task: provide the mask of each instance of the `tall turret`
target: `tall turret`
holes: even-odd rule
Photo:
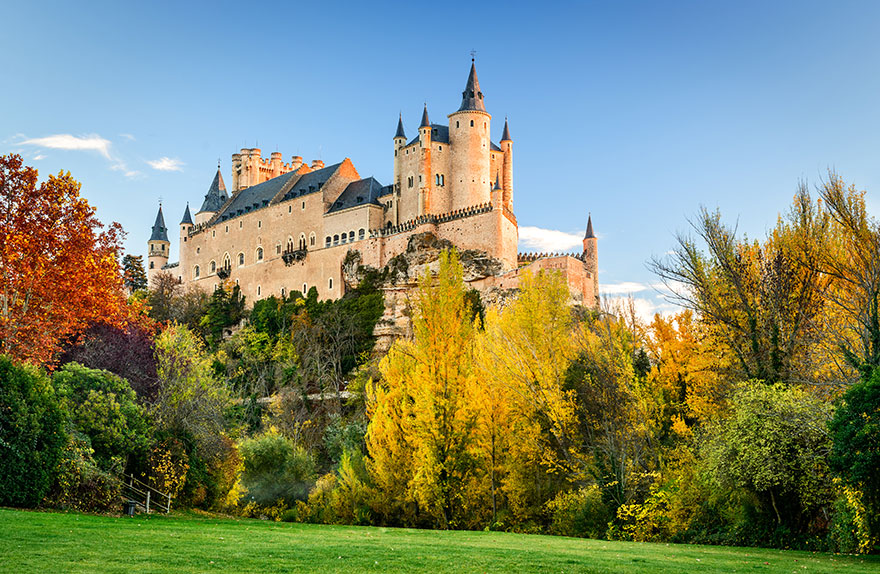
[[[599,301],[598,278],[598,262],[597,239],[594,233],[591,218],[591,214],[589,214],[585,235],[583,242],[583,261],[585,269],[591,274],[594,301],[597,306]],[[585,299],[585,304],[588,303]]]
[[[159,208],[148,244],[148,267],[147,272],[148,280],[148,284],[152,285],[155,277],[167,263],[169,258],[170,243],[168,237],[161,205],[160,203]]]
[[[209,190],[206,194],[200,210],[195,214],[195,224],[201,224],[207,222],[213,215],[219,211],[228,199],[227,191],[221,173],[219,163],[218,168]]]
[[[512,153],[513,143],[510,135],[507,118],[506,117],[500,146],[504,154],[502,167],[503,169],[503,206],[511,212],[513,209],[513,170],[512,166],[513,162]]]
[[[184,213],[179,226],[180,227],[179,256],[178,278],[181,282],[186,275],[186,271],[188,267],[186,259],[187,250],[184,245],[188,242],[190,232],[194,224],[189,207],[189,203],[187,203]]]
[[[427,110],[426,103],[425,105],[419,128],[419,162],[418,166],[419,190],[419,198],[418,215],[432,213],[432,167],[431,163],[432,153],[432,138],[431,133],[432,129]]]
[[[474,62],[473,61],[462,97],[462,101],[459,110],[449,115],[449,136],[452,156],[451,201],[450,209],[461,209],[489,202],[492,183],[490,171],[490,127],[491,115],[486,112],[483,95],[480,89]]]
[[[395,135],[393,139],[394,157],[393,168],[394,168],[392,185],[393,189],[392,214],[390,218],[394,225],[399,225],[399,211],[400,197],[402,185],[401,167],[400,167],[402,159],[400,155],[402,149],[406,144],[406,137],[402,120],[402,112],[399,119]]]

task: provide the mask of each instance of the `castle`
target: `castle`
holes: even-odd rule
[[[357,252],[362,264],[381,269],[390,259],[406,250],[410,237],[426,232],[451,242],[461,250],[479,250],[500,263],[499,272],[472,280],[469,285],[481,291],[517,288],[519,275],[526,270],[555,269],[565,274],[574,301],[593,308],[598,305],[597,242],[589,218],[581,254],[551,255],[517,254],[518,229],[513,210],[513,143],[506,119],[499,145],[490,140],[492,116],[487,112],[473,62],[458,110],[448,115],[448,125],[431,123],[426,105],[415,137],[408,139],[400,116],[393,140],[393,184],[383,185],[372,177],[362,178],[349,158],[327,167],[320,159],[307,164],[298,155],[285,162],[278,151],[263,159],[260,149],[244,149],[232,156],[232,194],[228,194],[219,166],[199,211],[193,217],[187,204],[179,229],[179,263],[168,263],[170,246],[161,205],[148,244],[148,277],[151,285],[160,271],[174,274],[180,282],[213,291],[227,279],[236,282],[248,301],[316,288],[320,298],[333,299],[344,295],[343,263],[351,250]]]

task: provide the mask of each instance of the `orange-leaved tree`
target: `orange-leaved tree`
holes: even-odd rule
[[[115,223],[105,229],[96,217],[94,209],[79,195],[80,184],[67,173],[62,172],[37,185],[37,170],[24,165],[19,155],[0,156],[0,352],[17,360],[38,363],[50,363],[63,342],[93,323],[100,321],[111,323],[121,321],[128,311],[122,289],[122,277],[117,259],[122,233],[121,227]]]

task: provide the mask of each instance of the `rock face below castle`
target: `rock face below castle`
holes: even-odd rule
[[[475,69],[472,64],[459,109],[448,116],[448,125],[431,123],[424,108],[417,136],[408,141],[401,117],[393,141],[394,182],[386,186],[371,177],[361,177],[349,158],[329,166],[318,160],[308,164],[296,155],[287,163],[277,151],[265,160],[258,149],[243,149],[232,157],[232,192],[228,194],[219,168],[194,219],[187,208],[180,224],[180,262],[168,264],[169,241],[155,235],[165,224],[158,216],[150,246],[148,275],[151,281],[162,271],[173,273],[183,283],[211,291],[227,280],[238,284],[248,301],[315,288],[320,298],[340,298],[357,271],[352,265],[381,269],[388,266],[397,274],[386,291],[394,312],[394,291],[414,284],[423,268],[435,265],[441,247],[455,245],[465,266],[466,281],[491,301],[498,293],[518,287],[518,275],[525,270],[554,269],[565,274],[574,301],[592,307],[598,302],[596,239],[589,224],[582,255],[517,255],[518,229],[513,209],[513,143],[506,120],[499,144],[490,141],[491,116],[486,110]]]

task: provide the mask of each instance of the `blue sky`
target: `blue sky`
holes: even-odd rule
[[[390,184],[392,168],[391,140],[401,111],[408,134],[414,134],[424,101],[435,123],[457,108],[473,50],[496,142],[508,115],[515,148],[515,209],[521,228],[521,250],[564,250],[579,245],[589,211],[600,238],[600,283],[607,294],[633,293],[644,312],[666,308],[644,263],[654,255],[664,255],[701,205],[718,209],[750,237],[762,237],[787,207],[801,178],[815,185],[829,168],[869,192],[869,208],[876,213],[873,190],[880,189],[880,33],[880,2],[723,2],[431,3],[234,3],[1,2],[0,153],[20,152],[43,176],[69,169],[104,221],[119,221],[127,231],[126,250],[143,255],[160,195],[173,231],[188,201],[198,207],[220,159],[227,184],[231,154],[246,146],[332,163],[350,156],[360,173]]]

